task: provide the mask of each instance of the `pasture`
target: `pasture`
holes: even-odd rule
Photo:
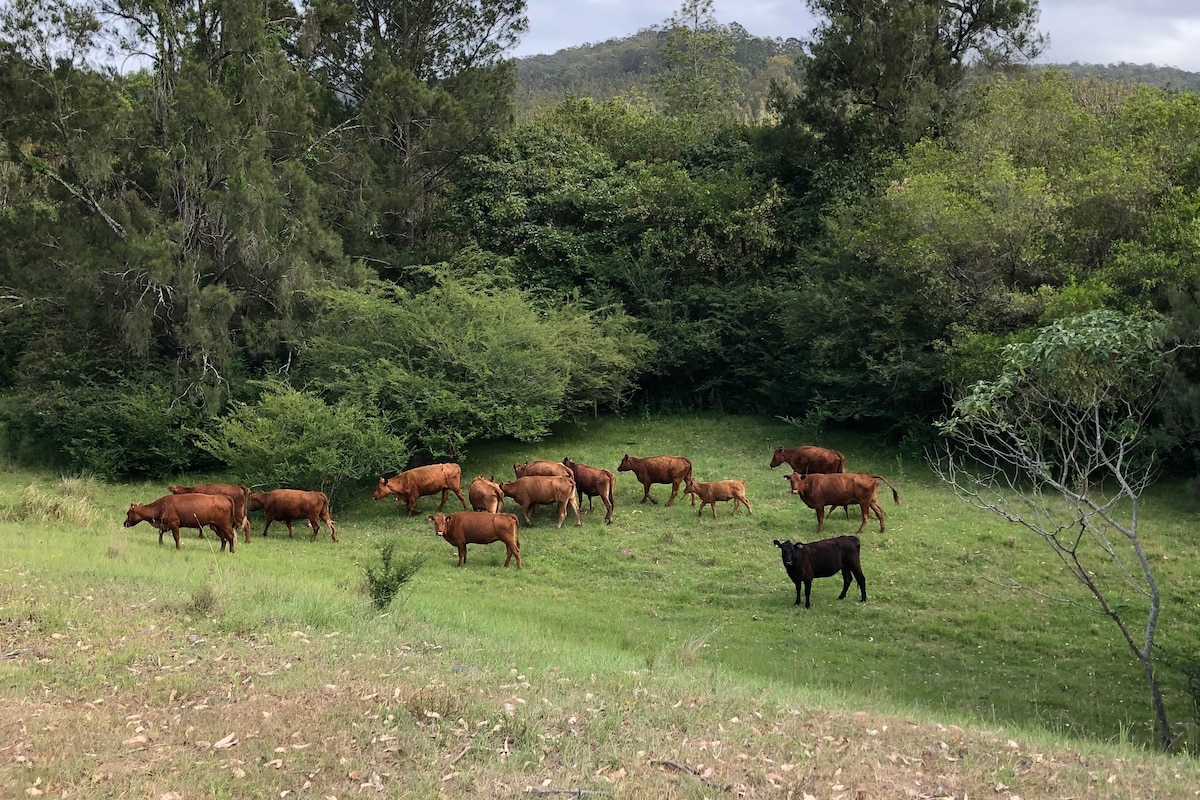
[[[503,568],[504,545],[468,545],[465,568],[428,522],[439,498],[424,496],[411,520],[392,497],[373,502],[369,487],[355,502],[333,509],[340,541],[309,541],[306,524],[291,541],[278,524],[262,539],[262,514],[252,514],[253,539],[231,556],[187,530],[178,553],[146,525],[122,529],[126,508],[200,476],[163,476],[162,482],[117,486],[0,466],[0,796],[135,797],[359,796],[494,797],[579,790],[620,797],[989,796],[1194,797],[1200,774],[1194,760],[1142,752],[1152,740],[1144,679],[1110,621],[1067,601],[1088,602],[1039,540],[957,500],[920,460],[844,433],[808,440],[791,425],[763,418],[682,416],[595,420],[538,443],[498,442],[472,447],[462,465],[463,489],[477,473],[511,480],[513,463],[565,457],[614,471],[623,454],[688,456],[698,480],[743,479],[753,516],[723,503],[699,516],[683,493],[666,509],[669,485],[651,488],[660,505],[638,504],[643,490],[630,473],[618,473],[614,522],[606,527],[603,506],[556,529],[548,506],[519,531],[524,569]],[[774,447],[804,442],[841,449],[849,471],[882,474],[899,490],[901,505],[881,490],[886,532],[874,518],[860,537],[869,602],[837,601],[841,578],[817,579],[809,611],[797,606],[773,539],[814,540],[816,515],[788,492],[787,467],[767,468]],[[1142,532],[1164,595],[1160,643],[1194,649],[1200,633],[1193,577],[1200,557],[1196,502],[1176,487],[1161,485],[1145,500]],[[363,589],[363,569],[389,540],[424,564],[390,607],[379,612]],[[1195,747],[1194,710],[1176,675],[1166,674],[1171,719],[1188,745]],[[855,533],[860,520],[831,512],[823,537]],[[452,495],[445,511],[462,510]]]

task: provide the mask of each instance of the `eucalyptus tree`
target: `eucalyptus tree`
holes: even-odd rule
[[[351,255],[368,259],[389,275],[389,268],[421,259],[415,251],[428,247],[430,231],[463,155],[483,151],[491,133],[512,123],[516,67],[504,57],[527,29],[524,0],[312,0],[304,6],[298,53],[325,91],[321,108],[326,129],[320,150],[314,152],[318,174],[340,193],[342,236]]]

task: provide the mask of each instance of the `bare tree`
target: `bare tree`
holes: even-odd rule
[[[1052,550],[1072,577],[1090,592],[1093,603],[1080,606],[1110,619],[1140,663],[1150,695],[1159,747],[1170,749],[1172,737],[1155,667],[1154,643],[1161,607],[1161,595],[1139,533],[1141,496],[1155,478],[1155,454],[1147,445],[1148,419],[1162,393],[1169,355],[1161,327],[1155,322],[1100,310],[1043,328],[1034,342],[1008,345],[1000,377],[977,384],[955,401],[951,414],[938,426],[945,437],[945,448],[933,461],[936,472],[961,498],[1039,536]],[[1127,603],[1129,592],[1142,599]]]

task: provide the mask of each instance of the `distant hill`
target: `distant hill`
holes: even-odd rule
[[[659,101],[652,79],[665,69],[660,55],[665,30],[653,26],[630,36],[565,49],[549,55],[537,55],[518,59],[518,104],[524,114],[534,113],[559,102],[568,94],[603,100],[633,92]],[[734,46],[733,61],[740,71],[739,82],[743,97],[736,99],[735,108],[747,118],[757,119],[765,115],[767,95],[772,78],[785,86],[798,87],[801,79],[795,60],[803,55],[802,43],[796,39],[756,37],[734,22],[729,26]]]
[[[1125,62],[1107,65],[1085,64],[1074,62],[1068,64],[1056,64],[1051,66],[1065,71],[1077,78],[1092,77],[1111,82],[1139,83],[1172,91],[1189,91],[1200,93],[1200,73],[1184,71],[1173,67],[1161,67],[1151,64],[1139,65]]]
[[[604,100],[620,95],[639,94],[653,101],[661,100],[653,86],[653,78],[664,70],[660,52],[665,30],[655,25],[626,37],[564,49],[549,55],[538,55],[517,59],[518,80],[518,104],[523,116],[527,116],[559,103],[567,94]],[[752,36],[736,22],[729,26],[734,46],[733,61],[740,70],[741,97],[734,100],[735,110],[746,119],[762,119],[767,113],[767,98],[771,79],[797,90],[802,82],[802,71],[798,64],[805,57],[801,40]],[[1068,64],[1035,65],[1034,69],[1051,67],[1063,70],[1078,78],[1091,77],[1113,83],[1138,83],[1173,91],[1187,90],[1200,93],[1200,74],[1169,67],[1125,63],[1102,65],[1074,63]]]

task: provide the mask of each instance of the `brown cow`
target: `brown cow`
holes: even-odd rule
[[[514,473],[516,478],[531,476],[573,477],[572,471],[562,463],[544,460],[537,460],[521,464],[513,464]]]
[[[518,529],[518,520],[515,514],[465,511],[451,514],[438,514],[427,517],[433,522],[436,535],[441,536],[458,550],[458,567],[464,566],[466,561],[466,543],[487,544],[502,540],[508,550],[504,566],[508,566],[515,556],[517,569],[522,567]]]
[[[338,541],[327,496],[324,492],[289,489],[278,489],[265,493],[252,493],[250,497],[250,510],[264,509],[266,522],[262,536],[266,537],[270,524],[274,521],[285,521],[289,534],[289,538],[294,538],[292,521],[304,519],[308,521],[312,529],[311,541],[315,541],[320,529],[318,520],[325,521],[333,541]]]
[[[402,472],[390,478],[380,477],[373,499],[378,500],[390,494],[394,494],[398,500],[406,503],[408,517],[414,516],[419,497],[441,492],[441,501],[436,511],[441,512],[447,502],[449,491],[457,495],[464,509],[469,508],[461,491],[461,466],[453,463],[443,463],[419,467]]]
[[[481,511],[491,513],[499,513],[503,506],[504,494],[500,486],[492,477],[476,476],[470,485],[468,495],[471,507],[475,511]]]
[[[850,473],[830,474],[811,474],[803,477],[797,473],[791,473],[785,477],[790,483],[792,493],[800,496],[805,504],[816,511],[819,534],[823,529],[825,506],[832,506],[856,504],[860,506],[862,520],[858,533],[862,533],[870,517],[870,511],[875,511],[880,525],[880,531],[884,532],[884,513],[877,500],[877,482],[882,481],[892,489],[895,503],[900,504],[898,492],[883,476]]]
[[[250,542],[250,523],[248,519],[248,507],[250,492],[247,486],[222,483],[213,483],[188,486],[168,486],[168,490],[173,494],[184,494],[193,493],[228,496],[234,501],[234,516],[235,526],[242,529],[245,542]]]
[[[705,505],[709,505],[712,511],[712,515],[715,520],[715,502],[733,500],[733,513],[737,513],[739,509],[739,502],[747,508],[748,513],[752,514],[752,509],[745,495],[745,483],[741,480],[728,480],[712,482],[701,482],[695,481],[689,476],[685,481],[684,493],[693,495],[701,500],[698,516],[702,514]]]
[[[785,463],[789,464],[795,472],[804,475],[816,473],[843,473],[845,461],[843,454],[835,450],[813,446],[800,446],[786,449],[781,446],[777,446],[770,464],[771,469]]]
[[[221,539],[221,552],[227,545],[232,555],[237,536],[231,523],[235,515],[233,499],[220,495],[198,494],[168,494],[149,504],[131,504],[124,525],[127,529],[145,520],[159,531],[159,543],[162,544],[164,534],[168,529],[172,532],[176,547],[180,549],[180,527],[201,529],[208,525]]]
[[[532,524],[532,512],[534,504],[556,504],[558,513],[558,528],[560,528],[569,508],[573,510],[576,518],[577,527],[582,525],[574,480],[572,478],[544,476],[526,476],[500,485],[505,496],[513,498],[521,507],[522,513],[527,524]]]
[[[803,587],[805,607],[810,609],[810,597],[813,578],[831,577],[841,571],[844,583],[839,600],[846,598],[852,578],[856,581],[860,589],[862,602],[867,602],[866,583],[860,560],[860,540],[855,536],[842,536],[806,544],[797,542],[774,540],[774,544],[780,548],[783,565],[796,587],[795,605],[799,605]]]
[[[666,506],[670,506],[678,493],[679,487],[692,472],[692,465],[690,459],[675,456],[634,457],[625,453],[617,471],[632,471],[644,488],[644,495],[641,502],[645,503],[648,499],[652,504],[658,504],[650,495],[650,485],[656,483],[672,485],[672,491]]]
[[[611,525],[613,516],[615,487],[615,477],[612,472],[605,469],[593,467],[576,462],[569,457],[565,457],[563,463],[571,472],[575,481],[577,490],[577,499],[581,507],[583,497],[586,493],[589,500],[589,514],[593,509],[593,498],[599,496],[606,508],[606,523]]]

